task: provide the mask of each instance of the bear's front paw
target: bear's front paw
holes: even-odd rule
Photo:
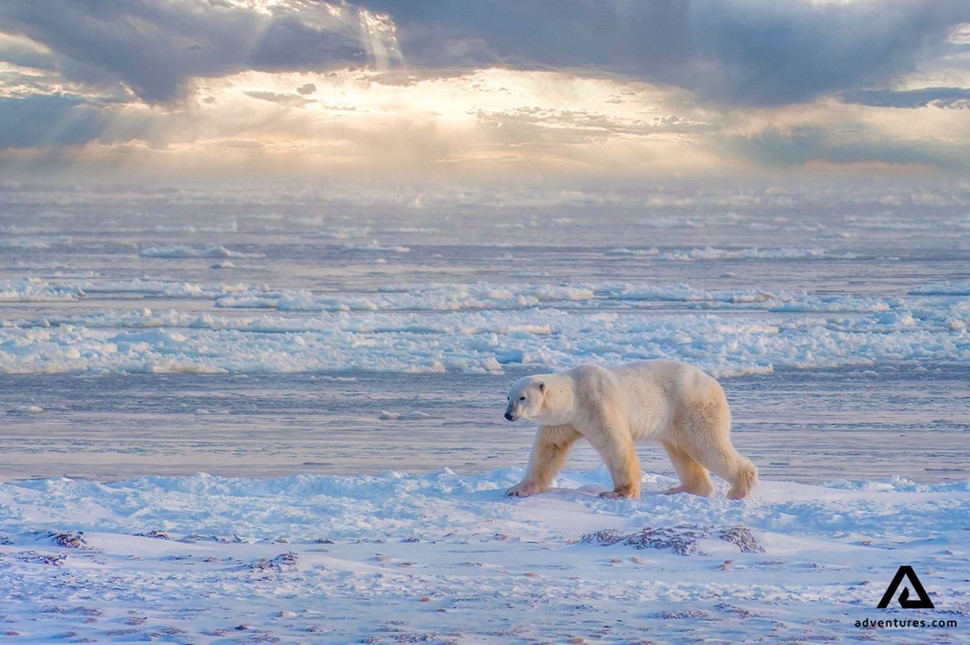
[[[528,497],[542,492],[542,489],[535,483],[527,481],[523,481],[518,484],[510,488],[506,492],[506,496],[513,497]]]

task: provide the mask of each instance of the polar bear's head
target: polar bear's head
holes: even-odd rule
[[[534,376],[528,376],[520,379],[511,385],[508,397],[508,404],[504,415],[507,420],[514,421],[521,419],[539,420],[543,408],[546,391],[546,384],[542,377]]]

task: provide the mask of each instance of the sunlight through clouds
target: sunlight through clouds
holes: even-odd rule
[[[694,108],[675,115],[668,93],[640,83],[625,83],[603,79],[584,79],[568,74],[489,69],[458,77],[419,79],[404,73],[396,75],[337,71],[326,74],[272,74],[248,72],[230,77],[200,81],[196,89],[201,99],[194,109],[196,120],[210,125],[192,138],[208,136],[209,143],[257,151],[295,154],[299,163],[338,172],[372,166],[407,174],[416,170],[449,172],[461,168],[497,171],[508,165],[527,164],[546,169],[574,169],[597,173],[613,172],[618,159],[635,166],[650,163],[663,165],[661,151],[673,152],[678,143],[713,129],[703,112]],[[299,92],[310,85],[313,93]]]
[[[970,170],[970,7],[946,0],[931,6],[909,0],[882,3],[800,1],[779,5],[743,0],[729,2],[568,4],[554,15],[523,2],[413,3],[391,0],[326,3],[306,0],[134,0],[109,15],[87,0],[57,0],[57,12],[24,2],[0,5],[0,170],[6,175],[77,179],[118,175],[119,180],[146,178],[159,171],[201,180],[346,178],[463,179],[511,178],[556,183],[584,177],[634,181],[657,176],[736,176],[830,168],[913,168],[948,173]]]

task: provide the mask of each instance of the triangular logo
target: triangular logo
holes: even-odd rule
[[[903,579],[907,578],[907,586],[903,588],[898,598],[899,605],[903,608],[910,609],[933,609],[934,605],[922,585],[911,566],[903,564],[898,570],[877,607],[883,609],[888,607]],[[910,586],[919,599],[910,600]]]

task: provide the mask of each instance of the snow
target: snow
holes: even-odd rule
[[[16,280],[6,280],[0,281],[0,302],[37,302],[71,300],[75,300],[83,294],[79,287],[60,284],[52,284],[42,279],[32,278]]]
[[[924,642],[970,643],[970,473],[967,459],[970,296],[968,186],[956,182],[942,186],[668,187],[634,191],[478,189],[320,188],[43,189],[0,183],[0,451],[0,633],[15,642],[335,643]],[[734,441],[761,469],[762,481],[749,500],[727,501],[723,480],[712,498],[662,494],[676,483],[668,460],[657,446],[640,449],[644,494],[639,500],[601,500],[611,481],[591,446],[578,445],[551,492],[519,501],[502,494],[522,476],[533,429],[501,420],[507,383],[522,375],[590,362],[610,364],[643,358],[689,360],[721,378],[734,412]],[[913,566],[936,608],[875,607],[901,564]],[[860,628],[857,621],[956,620],[956,627]]]
[[[421,476],[397,472],[351,477],[301,475],[265,480],[213,477],[144,477],[109,484],[65,478],[0,484],[0,572],[7,595],[0,618],[21,643],[59,640],[203,642],[569,642],[677,641],[686,638],[762,642],[891,638],[894,642],[959,641],[967,631],[866,630],[853,624],[866,618],[970,619],[970,589],[966,584],[970,481],[920,485],[903,479],[806,485],[774,480],[762,483],[753,499],[735,503],[720,495],[706,499],[661,493],[676,482],[667,476],[644,475],[642,499],[615,501],[596,496],[610,486],[606,471],[563,473],[550,493],[520,501],[503,497],[522,472],[514,467],[465,477],[446,469]],[[874,609],[899,564],[912,563],[937,610]],[[694,543],[688,555],[642,543],[602,545],[592,534],[608,529],[627,536],[648,528]],[[748,533],[753,542],[738,542],[716,537],[729,531]]]

